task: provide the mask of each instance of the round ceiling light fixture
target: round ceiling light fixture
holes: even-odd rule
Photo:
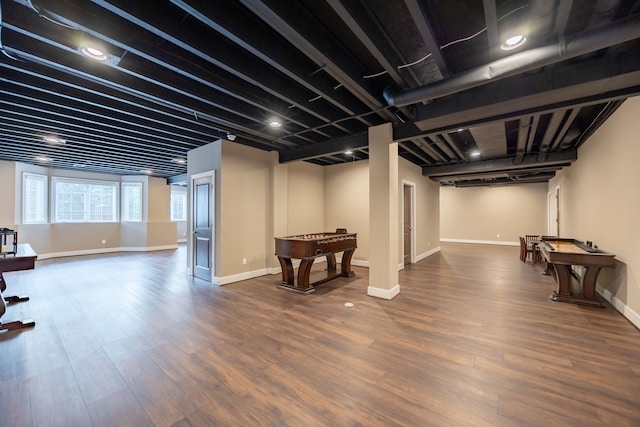
[[[66,140],[60,138],[55,136],[44,136],[43,138],[44,142],[51,144],[59,144],[61,145],[66,144]]]
[[[508,37],[502,45],[501,48],[504,50],[512,50],[524,45],[527,39],[525,38],[527,37],[522,34],[519,34]]]
[[[86,56],[93,59],[100,61],[106,61],[108,58],[108,54],[98,47],[94,46],[82,46],[80,50]]]
[[[272,119],[269,123],[270,126],[276,128],[278,128],[282,126],[282,124],[280,120],[276,119]]]

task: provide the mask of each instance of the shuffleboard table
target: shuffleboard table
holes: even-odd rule
[[[540,251],[547,264],[545,272],[553,275],[556,283],[556,288],[550,297],[553,301],[565,302],[598,307],[604,307],[596,291],[596,280],[602,267],[613,267],[615,262],[615,255],[603,252],[580,241],[570,238],[542,237],[539,244]],[[573,276],[572,266],[584,266],[584,272],[579,279],[583,294],[572,293],[571,281]]]

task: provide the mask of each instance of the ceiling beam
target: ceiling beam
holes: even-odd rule
[[[621,52],[617,52],[605,57],[594,57],[577,62],[554,67],[547,67],[545,71],[499,81],[459,93],[452,97],[443,98],[415,107],[416,127],[424,131],[445,130],[460,126],[471,127],[475,124],[491,121],[502,120],[536,112],[547,112],[577,104],[582,105],[593,104],[613,98],[621,98],[640,94],[640,45]],[[407,125],[403,137],[409,139],[416,137],[409,132],[415,125]]]
[[[388,58],[386,54],[382,52],[382,48],[388,44],[388,40],[383,37],[384,30],[381,28],[376,28],[377,31],[368,30],[365,26],[375,26],[369,18],[365,19],[356,15],[362,9],[362,5],[357,4],[353,1],[344,4],[339,0],[326,0],[336,13],[356,36],[358,39],[378,62],[384,70],[393,80],[398,85],[404,87],[408,87],[392,63],[392,59]],[[397,59],[393,60],[396,64],[404,62]]]
[[[483,0],[483,6],[487,31],[488,44],[489,52],[491,52],[500,44],[500,40],[498,30],[498,25],[497,10],[495,0]]]
[[[512,157],[482,161],[476,161],[449,165],[429,166],[422,168],[422,174],[427,177],[448,176],[477,173],[497,172],[521,169],[528,166],[543,167],[560,164],[569,164],[577,159],[577,150],[566,150],[568,151],[557,153],[551,153],[544,162],[538,162],[534,155],[524,156],[521,164],[514,164]]]
[[[442,54],[441,49],[434,32],[433,29],[418,0],[405,0],[405,3],[418,30],[427,49],[430,53],[431,57],[435,62],[438,67],[443,78],[451,77],[451,72]]]
[[[289,52],[288,47],[284,42],[280,43],[275,39],[268,43],[263,42],[263,33],[257,30],[254,25],[247,25],[246,21],[237,20],[237,11],[238,5],[237,1],[225,2],[208,2],[196,8],[181,0],[171,0],[172,3],[254,56],[316,95],[322,98],[349,116],[356,116],[365,112],[364,104],[358,103],[351,97],[344,96],[338,91],[325,79],[315,79],[312,83],[308,70],[302,68],[300,64]],[[359,120],[366,125],[372,125],[361,116]]]
[[[380,95],[375,94],[375,90],[363,83],[362,77],[366,74],[362,68],[353,62],[349,56],[340,45],[326,34],[319,31],[324,27],[312,19],[301,3],[295,2],[281,2],[265,0],[239,0],[242,4],[262,19],[281,35],[313,61],[365,104],[373,110],[379,110],[380,116],[393,122],[395,117],[386,110],[381,108],[385,105]]]
[[[311,144],[306,146],[279,152],[279,159],[280,163],[285,163],[295,161],[306,160],[318,157],[343,153],[348,150],[358,150],[368,148],[368,133],[364,132],[359,134],[355,134],[316,144]]]

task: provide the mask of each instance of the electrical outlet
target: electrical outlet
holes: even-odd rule
[[[102,240],[102,243],[103,245],[106,244],[106,240]]]
[[[245,265],[247,264],[247,259],[245,258],[242,259],[242,264]]]
[[[500,234],[497,234],[497,238],[500,238]]]

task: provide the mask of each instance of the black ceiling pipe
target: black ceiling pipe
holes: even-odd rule
[[[404,91],[389,87],[384,90],[383,95],[388,105],[399,107],[427,101],[479,86],[537,68],[557,63],[572,58],[629,41],[640,38],[640,14],[606,24],[562,40],[557,43],[517,53],[465,72],[453,77],[420,87]]]

